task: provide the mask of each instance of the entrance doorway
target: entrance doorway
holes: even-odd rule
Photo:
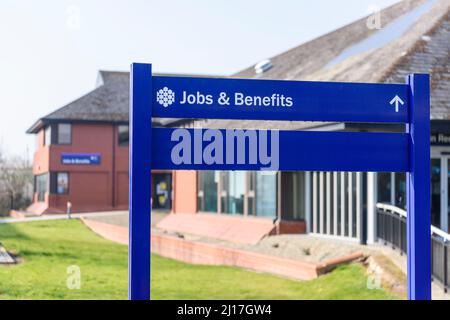
[[[172,190],[172,174],[168,173],[152,173],[152,209],[159,210],[170,211],[172,202],[171,196]]]

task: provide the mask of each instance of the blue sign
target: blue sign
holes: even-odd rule
[[[404,84],[374,84],[352,83],[312,82],[269,80],[225,79],[217,78],[163,77],[157,76],[152,78],[153,93],[152,112],[154,117],[169,118],[242,119],[267,120],[339,121],[381,123],[406,123],[408,119],[408,86]]]
[[[62,153],[61,156],[61,164],[66,165],[100,165],[101,163],[101,155],[99,154],[88,154],[66,153]]]
[[[150,299],[150,265],[151,169],[184,170],[255,170],[368,171],[407,172],[407,231],[408,295],[409,299],[431,299],[430,170],[429,76],[424,74],[409,75],[405,84],[374,84],[202,78],[152,76],[151,64],[133,64],[131,68],[130,97],[130,187],[129,299]],[[384,123],[404,123],[407,131],[394,133],[370,132],[335,132],[219,129],[151,128],[152,117],[204,119],[279,120]]]

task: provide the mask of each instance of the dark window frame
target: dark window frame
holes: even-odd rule
[[[118,125],[117,128],[117,143],[119,147],[129,147],[129,125],[128,125],[122,124],[124,125]],[[126,127],[128,130],[128,139],[125,141],[121,141],[121,131],[120,129],[124,127]]]
[[[55,128],[56,134],[55,132],[54,140],[55,140],[57,145],[70,145],[72,144],[73,132],[72,124],[70,123],[59,123],[54,126]],[[68,142],[61,142],[60,139],[60,125],[65,125],[69,127],[70,132],[69,137],[70,141]]]

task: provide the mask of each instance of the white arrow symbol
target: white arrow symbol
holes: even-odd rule
[[[397,95],[390,101],[390,103],[392,106],[395,102],[395,111],[398,112],[399,110],[399,104],[404,105],[404,101]]]

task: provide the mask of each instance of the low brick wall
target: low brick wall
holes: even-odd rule
[[[81,221],[90,229],[94,232],[103,237],[109,240],[113,241],[117,243],[128,245],[129,238],[128,233],[128,228],[97,221],[92,219],[80,218]]]
[[[293,234],[305,234],[306,232],[306,223],[303,221],[285,221],[281,220],[283,221],[279,221],[275,224],[275,228],[270,232],[270,235]]]
[[[319,270],[317,264],[295,260],[261,254],[253,252],[229,248],[216,245],[197,242],[166,236],[154,235],[152,238],[152,252],[156,253],[160,255],[189,263],[197,264],[218,265],[222,265],[240,267],[261,272],[266,272],[279,275],[302,280],[307,280],[315,278],[319,275]]]
[[[358,252],[351,255],[319,263],[306,262],[297,260],[268,255],[210,244],[187,240],[170,236],[152,234],[151,241],[151,249],[153,253],[169,258],[193,264],[216,265],[224,265],[244,268],[260,272],[265,272],[295,279],[302,280],[311,280],[328,271],[338,264],[345,263],[360,258],[363,254]],[[128,244],[128,228],[117,226],[84,218],[80,219],[93,231],[107,239],[124,244]]]
[[[11,218],[20,219],[25,219],[26,217],[25,213],[20,211],[15,210],[11,210],[9,213],[9,215]]]

